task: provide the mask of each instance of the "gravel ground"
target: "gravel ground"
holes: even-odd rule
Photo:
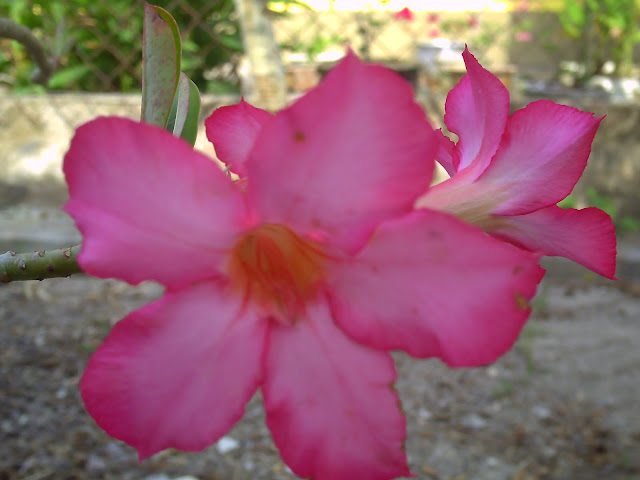
[[[552,276],[546,280],[535,303],[537,309],[514,349],[491,367],[451,371],[437,361],[419,361],[397,354],[398,388],[408,420],[407,450],[412,469],[420,479],[482,480],[591,479],[631,480],[640,478],[640,303],[634,282],[605,282],[574,274],[569,282]],[[67,480],[78,479],[206,480],[295,479],[280,459],[266,428],[259,395],[248,404],[244,419],[221,441],[200,453],[163,452],[139,464],[133,449],[103,433],[85,412],[76,387],[89,354],[99,345],[112,324],[129,312],[161,294],[156,284],[145,284],[134,288],[120,282],[81,277],[0,285],[0,480]]]

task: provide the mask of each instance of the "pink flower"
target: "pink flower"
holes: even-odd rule
[[[429,13],[426,18],[427,22],[430,23],[437,23],[440,19],[440,15],[436,13]]]
[[[482,67],[466,48],[463,54],[468,73],[449,94],[446,103],[445,125],[460,138],[456,145],[443,134],[437,159],[452,177],[432,188],[417,202],[417,206],[449,212],[497,237],[526,249],[549,255],[569,258],[606,277],[613,278],[615,273],[616,241],[614,228],[608,215],[597,208],[563,209],[555,205],[570,193],[586,166],[594,136],[602,118],[594,118],[593,114],[544,100],[534,102],[509,117],[509,93],[497,78]]]
[[[243,180],[235,183],[210,160],[160,128],[119,118],[100,118],[79,128],[63,164],[71,197],[66,207],[85,238],[78,261],[87,273],[100,277],[116,277],[133,284],[152,279],[166,286],[165,296],[122,319],[90,360],[79,386],[88,411],[107,433],[134,446],[142,459],[169,447],[196,452],[215,442],[242,417],[247,400],[261,387],[268,426],[285,462],[299,476],[319,480],[386,479],[410,475],[404,450],[405,422],[393,384],[397,377],[389,350],[401,349],[419,358],[436,357],[455,367],[490,363],[510,348],[531,311],[528,304],[542,275],[536,256],[496,240],[448,214],[412,208],[430,182],[437,140],[409,85],[388,69],[363,64],[350,53],[318,87],[275,116],[244,103],[216,110],[207,121],[207,131],[220,156]]]
[[[468,24],[470,28],[475,28],[479,26],[479,19],[477,15],[471,15],[469,19]]]
[[[531,32],[527,31],[521,31],[516,34],[516,40],[520,42],[528,42],[532,41],[533,37]]]
[[[401,10],[395,13],[394,15],[397,20],[402,20],[413,21],[415,17],[415,14],[407,7],[406,7]]]

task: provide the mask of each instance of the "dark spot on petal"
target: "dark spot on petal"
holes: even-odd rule
[[[515,299],[517,307],[523,310],[528,310],[530,306],[529,303],[525,297],[521,294],[517,292],[515,294]]]
[[[524,268],[521,266],[516,266],[513,271],[513,275],[517,275],[523,272]]]
[[[294,140],[299,143],[302,142],[303,142],[306,140],[306,136],[300,131],[296,131],[294,134]]]

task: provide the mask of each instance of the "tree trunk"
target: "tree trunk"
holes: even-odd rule
[[[266,9],[264,0],[234,0],[242,33],[245,50],[249,63],[254,85],[251,101],[257,106],[273,111],[281,108],[287,103],[287,95],[284,69],[271,24],[266,15]]]

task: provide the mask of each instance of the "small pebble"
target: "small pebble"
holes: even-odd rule
[[[239,447],[239,442],[231,437],[224,436],[217,442],[216,447],[219,453],[225,454],[234,450]]]
[[[485,461],[485,465],[489,467],[497,467],[500,463],[500,462],[497,458],[493,457],[487,457]]]
[[[537,405],[532,408],[532,411],[536,417],[542,420],[547,419],[551,417],[551,412],[549,408],[545,406],[541,405]]]
[[[463,425],[469,428],[476,429],[481,429],[487,426],[488,424],[487,420],[475,413],[471,413],[463,417],[461,421],[462,425]]]
[[[46,332],[42,330],[41,330],[39,331],[38,331],[34,338],[34,344],[39,348],[43,347],[46,343]]]
[[[0,425],[0,430],[1,430],[5,433],[12,433],[14,429],[13,424],[8,420],[6,420],[1,422]]]
[[[90,454],[87,459],[85,466],[86,470],[93,473],[105,470],[107,466],[106,462],[101,458],[94,454]]]
[[[424,408],[420,408],[418,411],[418,417],[423,420],[427,420],[431,418],[433,416],[432,415],[428,410]]]
[[[171,480],[171,478],[164,474],[153,474],[144,478],[144,480]]]

